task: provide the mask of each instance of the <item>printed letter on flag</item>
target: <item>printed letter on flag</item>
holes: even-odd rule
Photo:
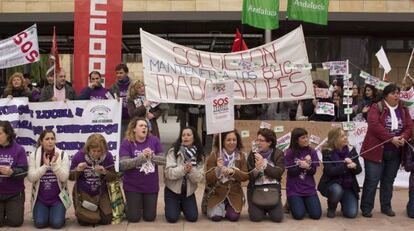
[[[302,21],[316,24],[327,25],[328,21],[328,16],[329,0],[288,0],[288,9],[287,16],[289,20],[298,20]]]
[[[279,0],[243,0],[242,23],[247,24],[257,28],[266,29],[277,29],[279,26]]]
[[[37,62],[40,58],[38,44],[37,30],[36,23],[34,25],[12,37],[5,39],[0,41],[0,69],[3,69],[16,66]]]
[[[74,24],[74,61],[75,71],[73,81],[74,88],[78,93],[84,87],[88,86],[89,80],[88,76],[91,71],[99,71],[103,78],[103,86],[108,87],[115,82],[115,66],[121,62],[122,19],[122,0],[75,0]]]

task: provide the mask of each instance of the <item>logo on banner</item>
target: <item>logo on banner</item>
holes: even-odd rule
[[[112,123],[112,119],[108,119],[108,116],[111,111],[111,109],[110,108],[103,105],[99,105],[90,109],[90,111],[94,116],[94,120],[93,118],[92,123]]]

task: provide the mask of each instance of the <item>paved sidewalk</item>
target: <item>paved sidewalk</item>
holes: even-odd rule
[[[365,231],[374,230],[410,230],[414,228],[414,219],[411,219],[406,216],[405,207],[408,200],[408,190],[394,190],[393,208],[396,213],[396,217],[387,217],[379,212],[379,202],[377,198],[375,210],[373,212],[373,218],[365,218],[360,215],[355,219],[347,219],[342,217],[339,211],[336,218],[330,219],[326,217],[326,198],[320,197],[323,210],[323,217],[319,220],[312,220],[308,218],[300,221],[293,220],[288,213],[282,223],[274,223],[267,221],[256,223],[248,221],[247,206],[243,207],[241,219],[237,222],[233,222],[223,221],[218,223],[210,221],[202,215],[199,216],[199,220],[194,223],[185,222],[183,218],[177,224],[170,224],[166,222],[164,215],[164,202],[163,183],[161,183],[161,188],[158,199],[157,217],[155,222],[149,222],[129,223],[125,220],[119,225],[97,226],[96,228],[79,226],[75,219],[73,207],[67,212],[67,217],[66,226],[61,230],[90,230],[127,231],[137,230],[142,231],[146,230],[150,231],[155,230],[182,231],[180,230],[190,231],[195,230],[200,231],[207,230],[212,231],[216,230],[229,231],[244,231],[267,230],[271,231],[280,230],[302,231],[307,230],[324,231],[349,230],[356,231],[361,230]],[[175,121],[175,117],[170,117],[167,124],[159,123],[162,143],[165,149],[169,147],[174,142],[178,135],[179,131],[179,125]],[[0,228],[1,231],[6,230],[37,230],[31,221],[30,196],[31,184],[26,180],[25,222],[23,226],[18,228]],[[204,185],[200,185],[196,193],[198,205],[200,205]],[[73,182],[70,182],[69,188],[72,189]],[[287,198],[283,198],[284,203]],[[285,190],[281,193],[285,194]],[[162,180],[162,173],[160,177]]]

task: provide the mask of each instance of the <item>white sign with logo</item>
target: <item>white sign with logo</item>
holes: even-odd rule
[[[206,100],[205,104],[206,110],[206,116],[207,134],[213,134],[225,132],[234,130],[234,108],[233,91],[234,93],[233,85],[233,81],[223,81],[216,83],[211,83],[207,84],[206,89]]]

